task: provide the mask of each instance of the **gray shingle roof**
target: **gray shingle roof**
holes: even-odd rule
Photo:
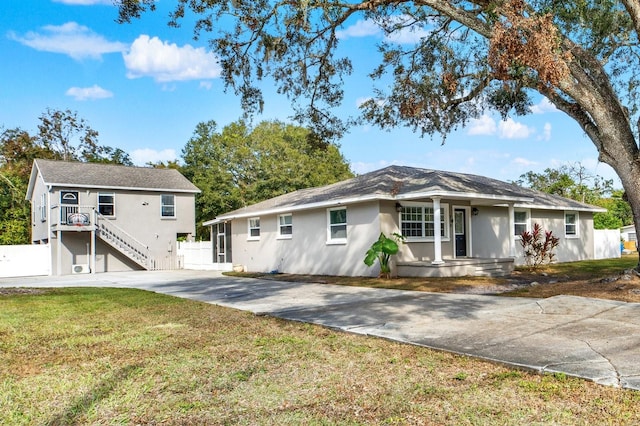
[[[45,183],[54,186],[61,186],[91,188],[106,188],[156,191],[188,192],[195,193],[201,191],[179,172],[173,169],[159,169],[147,167],[133,167],[118,165],[95,163],[70,162],[36,159],[33,166],[38,168]]]
[[[378,199],[401,200],[421,199],[439,195],[448,198],[471,199],[483,204],[497,204],[511,202],[520,205],[542,208],[587,211],[603,211],[600,208],[558,196],[544,193],[483,176],[401,166],[391,166],[361,175],[354,178],[326,186],[300,190],[286,194],[221,215],[217,220],[268,212],[304,209],[323,205],[336,204]]]

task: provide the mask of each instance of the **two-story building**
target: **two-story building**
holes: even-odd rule
[[[176,245],[177,239],[181,237],[189,239],[195,232],[195,195],[201,191],[176,170],[91,163],[57,161],[37,159],[33,165],[26,197],[31,202],[32,218],[32,244],[49,244],[51,252],[51,270],[54,275],[77,273],[122,271],[142,269],[172,269],[177,266]]]

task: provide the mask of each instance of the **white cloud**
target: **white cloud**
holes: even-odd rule
[[[376,35],[381,33],[381,29],[374,21],[370,20],[358,20],[355,24],[350,26],[343,30],[336,31],[336,35],[338,39],[344,39],[356,37],[363,37]]]
[[[96,59],[100,59],[103,54],[125,51],[127,46],[123,43],[107,41],[103,36],[95,33],[87,27],[74,22],[68,22],[59,26],[50,25],[42,27],[42,33],[36,32],[28,32],[24,36],[20,36],[12,32],[8,34],[10,38],[34,49],[41,51],[66,54],[74,59],[78,60],[86,58]]]
[[[372,20],[359,20],[354,24],[342,30],[335,31],[337,38],[342,39],[363,37],[374,36],[378,36],[384,34],[381,25]],[[385,36],[385,41],[400,44],[414,44],[421,39],[429,35],[429,32],[419,25],[413,25],[408,27],[397,30],[392,33]],[[396,24],[405,22],[410,23],[412,18],[405,15],[387,17],[388,23],[386,24],[390,27]]]
[[[98,4],[107,5],[115,5],[114,0],[52,0],[55,2],[70,5],[100,5]]]
[[[129,51],[123,54],[128,78],[151,77],[158,82],[182,81],[186,80],[211,79],[219,77],[221,69],[217,57],[203,48],[195,48],[190,45],[179,46],[162,41],[157,37],[151,38],[147,35],[141,35],[132,44]]]
[[[549,141],[551,138],[552,127],[551,123],[547,122],[544,124],[543,133],[541,139],[545,141]]]
[[[152,163],[174,161],[178,158],[174,149],[165,149],[160,151],[153,149],[147,148],[133,150],[130,154],[130,157],[135,165],[143,166],[150,162]]]
[[[212,87],[212,83],[209,81],[203,81],[199,83],[199,88],[207,90],[210,90]]]
[[[519,123],[510,118],[499,123],[498,128],[498,134],[501,139],[523,139],[528,137],[536,131],[521,123]]]
[[[393,33],[386,35],[385,40],[386,41],[399,44],[414,44],[418,42],[429,35],[429,31],[418,25],[412,25],[395,31]],[[391,25],[398,24],[408,24],[412,23],[414,18],[405,15],[399,16],[389,17],[389,22]]]
[[[100,99],[109,98],[113,97],[113,93],[100,87],[97,84],[92,86],[83,88],[79,87],[72,87],[66,91],[65,95],[73,97],[77,100],[81,101],[88,100]]]
[[[472,119],[467,133],[470,135],[493,135],[496,133],[497,129],[496,123],[494,119],[489,116],[485,114],[478,119]]]
[[[537,164],[539,163],[520,157],[518,157],[513,159],[513,163],[519,166],[531,167],[539,165]]]
[[[531,109],[532,113],[537,114],[543,114],[549,112],[558,112],[559,110],[546,98],[542,98],[542,100],[537,104],[532,106]]]

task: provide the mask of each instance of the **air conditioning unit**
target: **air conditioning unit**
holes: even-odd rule
[[[87,264],[73,264],[72,267],[72,273],[75,274],[86,274],[90,272],[89,265]]]

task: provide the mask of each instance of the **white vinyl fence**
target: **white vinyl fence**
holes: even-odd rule
[[[227,264],[213,263],[213,246],[211,241],[200,241],[198,242],[178,242],[177,247],[177,251],[180,261],[180,267],[184,269],[199,270],[231,270],[233,265]]]
[[[621,257],[621,238],[620,229],[614,230],[594,230],[594,259],[600,259],[617,258]]]
[[[50,249],[49,245],[0,245],[0,278],[28,276],[51,275],[51,268]]]

